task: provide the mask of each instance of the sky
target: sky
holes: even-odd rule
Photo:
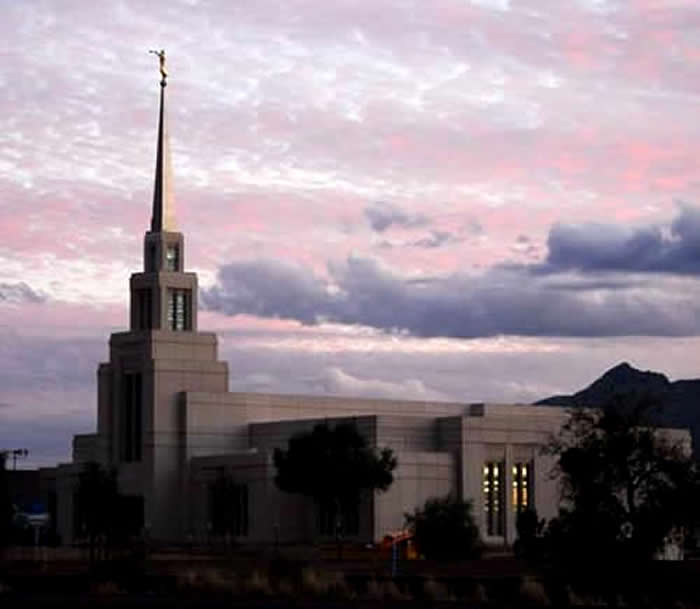
[[[170,75],[167,90],[177,226],[186,236],[187,268],[200,276],[200,329],[219,333],[220,357],[230,363],[230,390],[467,401],[527,402],[580,389],[621,360],[677,378],[700,377],[700,170],[696,149],[700,141],[700,7],[695,0],[291,0],[172,0],[165,2],[0,0],[0,448],[29,448],[23,467],[69,459],[72,434],[95,430],[97,362],[108,360],[108,335],[128,327],[128,275],[141,269],[142,238],[150,220],[157,126],[158,62],[147,50],[166,48]]]

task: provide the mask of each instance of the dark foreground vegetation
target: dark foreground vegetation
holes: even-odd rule
[[[45,560],[8,555],[0,572],[0,606],[16,606],[19,602],[52,606],[56,604],[118,606],[244,606],[267,607],[287,606],[312,607],[401,605],[407,607],[437,605],[468,607],[673,607],[700,607],[700,561],[652,562],[632,568],[620,564],[614,572],[605,572],[594,566],[574,574],[553,564],[535,566],[509,556],[487,555],[478,560],[443,563],[423,560],[401,561],[397,575],[392,576],[389,555],[348,547],[354,556],[341,562],[321,556],[318,549],[286,549],[276,556],[239,549],[216,555],[170,551],[146,556],[129,553],[90,565],[86,552],[81,556],[58,553]]]

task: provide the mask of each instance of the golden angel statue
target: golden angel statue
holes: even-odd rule
[[[165,52],[162,48],[160,51],[153,50],[149,50],[149,53],[155,54],[159,59],[159,66],[161,77],[162,77],[161,84],[164,84],[168,75],[166,65],[166,59]]]

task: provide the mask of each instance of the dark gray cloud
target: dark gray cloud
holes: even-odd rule
[[[391,332],[401,332],[424,337],[441,336],[467,338],[500,335],[593,337],[618,336],[695,336],[700,334],[700,285],[687,275],[700,273],[700,210],[684,204],[669,226],[626,227],[614,224],[556,225],[549,231],[549,253],[543,263],[496,266],[477,276],[459,273],[438,277],[408,277],[389,270],[375,260],[352,257],[342,264],[330,264],[325,278],[310,270],[273,261],[252,261],[229,264],[221,268],[216,285],[202,293],[206,307],[232,315],[243,313],[276,318],[290,318],[309,325],[325,321],[368,326]],[[451,234],[432,230],[432,236],[412,244],[424,247],[438,247],[452,238]],[[519,238],[520,245],[527,245],[527,238]]]
[[[594,337],[637,335],[660,336],[684,336],[700,334],[700,306],[698,286],[686,280],[671,278],[667,280],[684,282],[681,288],[676,284],[641,290],[621,283],[608,289],[603,284],[579,291],[570,288],[575,276],[561,289],[550,277],[533,275],[527,267],[495,268],[477,277],[458,273],[442,277],[419,278],[401,276],[381,266],[377,261],[354,257],[341,264],[329,264],[329,278],[323,278],[306,269],[271,261],[256,261],[229,264],[222,268],[216,285],[202,294],[203,304],[210,309],[232,315],[245,313],[266,317],[295,319],[307,325],[327,321],[368,326],[391,332],[403,332],[422,337],[441,336],[467,338],[501,335]]]
[[[334,299],[328,291],[329,284],[304,268],[293,264],[269,260],[254,260],[256,261],[239,262],[224,266],[219,271],[217,284],[208,290],[203,290],[201,295],[204,306],[212,310],[219,310],[228,314],[246,313],[267,318],[287,318],[296,319],[307,324],[315,324],[322,313],[328,310]]]
[[[428,218],[421,214],[411,214],[390,203],[379,201],[365,208],[364,212],[373,230],[380,233],[385,231],[393,225],[409,228],[425,226],[430,223]]]
[[[427,249],[438,248],[444,245],[458,241],[451,232],[434,230],[435,231],[431,231],[430,236],[418,240],[412,243],[413,247],[429,248]]]
[[[394,249],[396,247],[434,249],[439,248],[443,246],[461,242],[465,239],[456,236],[452,233],[448,231],[433,230],[426,236],[416,240],[400,240],[395,242],[385,239],[376,244],[376,248],[382,250]]]
[[[7,302],[16,304],[29,303],[39,303],[44,302],[47,298],[45,294],[39,291],[32,289],[29,285],[24,282],[19,282],[15,283],[0,283],[0,302]]]
[[[640,227],[627,227],[613,224],[593,223],[578,225],[555,225],[550,231],[548,242],[548,255],[544,263],[534,269],[539,272],[550,273],[573,270],[585,272],[609,271],[655,273],[700,274],[700,209],[687,205],[682,205],[678,214],[669,226],[656,225]]]

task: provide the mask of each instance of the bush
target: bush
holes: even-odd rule
[[[267,575],[256,570],[255,570],[244,583],[244,588],[245,592],[254,597],[268,597],[274,594]]]
[[[427,500],[423,508],[416,509],[414,513],[405,515],[407,526],[413,531],[416,544],[420,552],[427,558],[437,560],[449,560],[475,558],[480,555],[482,546],[472,512],[472,505],[470,501],[463,501],[449,495],[443,498],[432,498]]]
[[[529,559],[535,559],[541,557],[543,541],[543,532],[545,525],[544,519],[539,520],[536,510],[529,508],[518,513],[516,521],[517,538],[514,544],[514,553],[519,557]]]
[[[384,601],[399,601],[410,600],[410,596],[403,593],[393,581],[379,582],[375,580],[370,580],[367,584],[365,598],[369,600]]]
[[[345,600],[353,598],[354,594],[348,585],[342,573],[334,572],[324,572],[320,573],[314,569],[307,568],[302,571],[301,580],[302,588],[305,593],[315,598],[329,598],[341,600]]]
[[[520,586],[519,593],[522,600],[528,605],[547,606],[551,604],[550,600],[541,582],[529,576],[523,578]]]
[[[444,601],[453,600],[446,585],[431,578],[428,578],[423,585],[423,599],[430,601]]]

